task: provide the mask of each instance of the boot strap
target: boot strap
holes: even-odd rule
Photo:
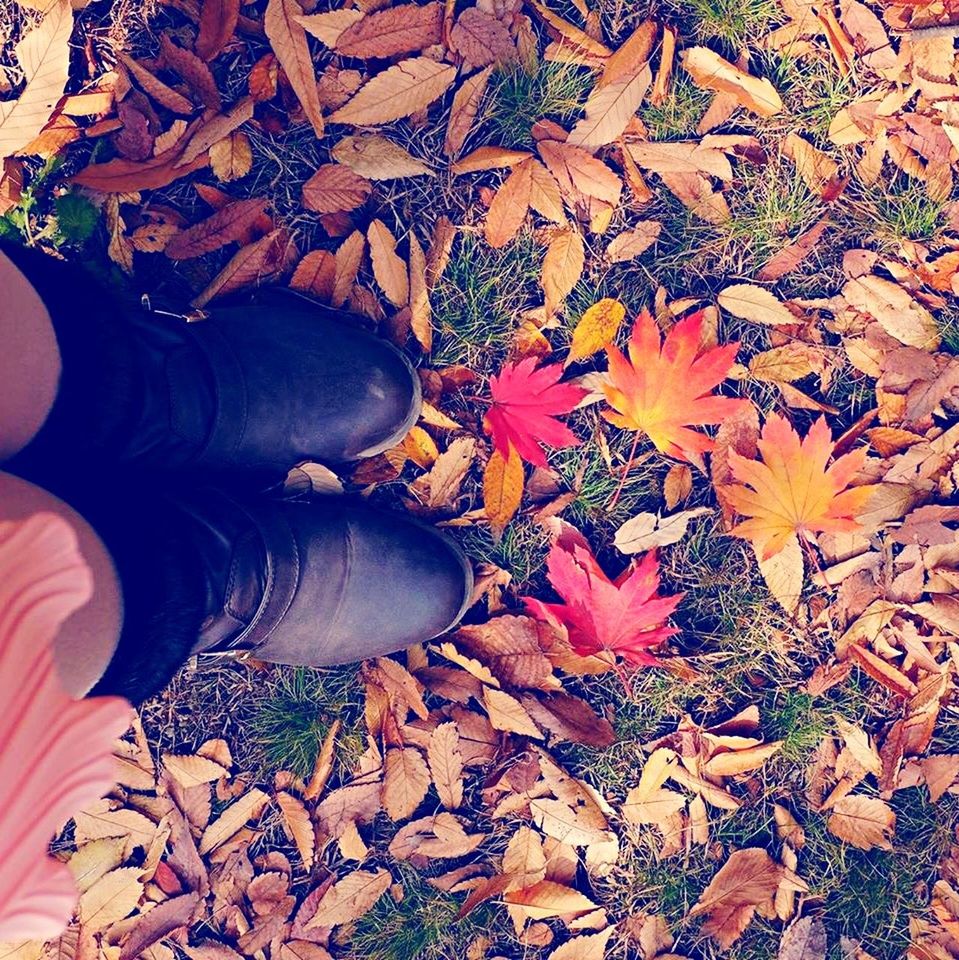
[[[250,623],[223,649],[217,652],[243,660],[250,658],[269,638],[282,621],[293,602],[299,585],[300,557],[295,538],[281,511],[236,504],[252,520],[263,540],[266,557],[266,574],[264,590],[259,606]]]

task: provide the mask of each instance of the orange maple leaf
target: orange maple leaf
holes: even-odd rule
[[[772,414],[763,426],[758,444],[761,460],[750,460],[730,450],[729,463],[737,483],[724,486],[724,492],[738,513],[747,518],[731,531],[734,535],[750,541],[763,561],[781,551],[791,536],[821,532],[847,532],[862,529],[856,518],[873,491],[873,486],[847,487],[863,467],[867,452],[865,447],[843,455],[827,466],[835,448],[829,428],[824,418],[817,419],[803,440],[786,419]]]
[[[628,350],[628,359],[614,346],[607,347],[609,382],[603,389],[611,410],[604,411],[603,416],[614,425],[648,436],[659,451],[684,462],[712,449],[713,440],[690,427],[719,423],[739,410],[748,401],[715,396],[712,392],[727,375],[734,362],[739,344],[733,343],[699,352],[703,315],[700,311],[677,323],[663,341],[652,315],[645,308],[634,323]]]

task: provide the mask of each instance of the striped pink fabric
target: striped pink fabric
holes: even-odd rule
[[[74,531],[64,519],[42,512],[23,521],[0,523],[0,941],[58,937],[76,907],[76,892],[68,868],[48,856],[49,841],[72,814],[110,790],[113,777],[112,744],[131,722],[131,705],[119,698],[71,699],[62,689],[53,660],[52,642],[62,622],[91,596],[91,574],[79,552]]]

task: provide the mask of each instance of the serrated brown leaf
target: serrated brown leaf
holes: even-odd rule
[[[468,69],[484,67],[491,64],[501,65],[511,62],[516,56],[516,48],[508,27],[500,20],[481,10],[476,5],[462,11],[451,30],[449,40],[451,49],[463,58],[464,66]]]
[[[443,146],[443,154],[448,157],[454,157],[459,154],[471,130],[493,69],[489,66],[466,79],[459,87],[454,95]]]
[[[464,626],[457,631],[454,638],[459,649],[485,663],[502,683],[519,688],[557,689],[557,682],[553,674],[553,666],[543,649],[549,633],[538,621],[526,616],[506,615],[493,618],[482,624]]]
[[[544,291],[546,312],[550,315],[558,310],[565,298],[573,289],[579,280],[585,265],[585,249],[582,234],[575,228],[558,229],[552,236],[543,262],[541,282]]]
[[[459,746],[459,736],[455,723],[447,721],[437,726],[430,736],[427,752],[427,757],[433,781],[442,804],[449,809],[456,809],[461,805],[463,798],[463,761]]]
[[[228,773],[226,768],[212,760],[195,754],[189,755],[179,755],[164,753],[162,759],[165,770],[179,783],[185,787],[189,787],[217,781]]]
[[[78,906],[78,916],[81,922],[88,931],[94,933],[105,929],[130,914],[137,906],[143,893],[143,884],[140,879],[141,869],[134,867],[125,867],[110,872],[104,875],[81,896]]]
[[[583,148],[572,144],[549,140],[543,140],[537,146],[543,161],[556,181],[568,205],[579,213],[585,214],[591,222],[609,215],[619,200],[622,187],[621,181],[610,168]]]
[[[350,291],[358,273],[366,246],[365,236],[358,231],[354,231],[342,242],[335,255],[335,274],[331,305],[338,308],[342,306],[349,297]]]
[[[198,257],[244,238],[251,226],[258,220],[265,210],[266,202],[265,198],[250,198],[252,199],[231,202],[206,219],[176,234],[165,247],[165,254],[172,260],[185,260]]]
[[[309,15],[298,16],[296,20],[307,32],[318,39],[328,47],[334,47],[340,35],[347,29],[363,19],[365,15],[362,10],[354,9],[336,9]]]
[[[337,163],[321,165],[311,177],[304,183],[302,191],[303,203],[306,208],[318,213],[349,212],[364,204],[372,192],[372,184],[348,167]]]
[[[521,825],[510,839],[503,856],[502,871],[509,879],[510,889],[523,890],[545,879],[547,862],[541,837],[528,826]]]
[[[396,252],[397,241],[394,235],[382,220],[374,219],[370,224],[367,235],[374,275],[378,284],[391,303],[398,307],[406,306],[409,298],[409,278],[406,264]]]
[[[522,460],[514,448],[510,447],[507,457],[499,450],[493,451],[484,470],[483,481],[483,497],[484,511],[492,532],[494,539],[498,540],[502,535],[503,531],[518,510],[522,501],[524,481],[524,473]]]
[[[221,110],[221,99],[216,82],[207,64],[194,53],[174,43],[167,34],[162,34],[160,38],[160,52],[163,63],[179,75],[186,83],[195,97],[204,107],[216,113]]]
[[[433,337],[432,315],[426,271],[426,256],[413,230],[409,235],[409,289],[410,327],[418,343],[426,354],[431,350]]]
[[[733,944],[746,929],[759,905],[772,899],[784,875],[784,868],[773,860],[766,851],[760,848],[748,848],[734,851],[709,884],[690,913],[690,918],[706,914],[707,918],[701,929],[702,934],[713,937],[725,950]]]
[[[506,892],[504,900],[508,903],[522,906],[526,914],[535,921],[568,914],[573,916],[585,914],[596,909],[596,904],[579,891],[560,883],[548,880],[542,880],[525,889]]]
[[[251,820],[259,816],[269,802],[268,795],[257,789],[252,789],[224,810],[220,817],[208,826],[202,836],[197,849],[201,856],[213,851],[231,838]]]
[[[264,16],[263,25],[268,39],[318,139],[323,136],[324,124],[317,88],[315,72],[304,29],[298,20],[304,14],[298,0],[269,0]]]
[[[457,71],[455,66],[436,62],[425,57],[404,60],[377,74],[367,81],[350,101],[330,116],[331,122],[365,126],[372,126],[397,120],[422,110],[443,94],[454,81]]]
[[[578,936],[567,941],[550,953],[547,960],[602,960],[606,956],[606,952],[609,941],[616,929],[614,924],[598,933]]]
[[[563,692],[548,694],[522,694],[521,702],[538,726],[552,734],[555,740],[573,742],[600,749],[610,746],[616,739],[613,727],[606,718],[599,716],[587,702],[579,698]]]
[[[315,913],[305,925],[306,930],[317,928],[330,928],[354,921],[365,914],[389,887],[392,882],[392,875],[386,869],[379,869],[374,872],[358,870],[340,879],[329,888],[320,900]]]
[[[73,10],[68,0],[56,0],[46,11],[42,20],[16,44],[17,59],[26,77],[26,85],[17,99],[0,101],[0,162],[32,142],[47,123],[65,88],[69,72],[70,52],[69,42],[73,28]]]
[[[566,142],[593,152],[619,138],[637,111],[652,81],[652,74],[648,63],[643,65],[603,86],[597,86],[590,95],[584,107],[585,116],[571,130]]]
[[[504,691],[489,687],[483,687],[483,700],[490,722],[494,729],[530,737],[536,739],[542,739],[543,735],[522,704],[514,697]]]
[[[301,259],[289,281],[290,288],[310,295],[324,302],[330,302],[334,289],[336,273],[336,262],[334,254],[324,250],[315,250],[309,252]]]
[[[277,793],[275,798],[282,815],[286,830],[296,846],[302,860],[307,873],[311,872],[314,860],[315,842],[313,825],[308,812],[302,801],[288,793],[282,791]]]
[[[223,49],[232,37],[236,29],[240,10],[240,0],[202,0],[200,13],[199,30],[195,48],[197,55],[207,61],[214,59]]]
[[[425,797],[431,781],[430,773],[422,754],[416,748],[399,748],[387,750],[384,766],[383,801],[384,808],[392,820],[396,821],[409,818]]]
[[[210,164],[214,174],[220,182],[230,182],[243,177],[250,173],[252,166],[253,159],[250,141],[245,133],[236,131],[224,139],[213,144],[210,148]]]
[[[524,222],[528,211],[532,186],[531,160],[527,159],[517,165],[510,173],[497,192],[487,214],[484,231],[487,242],[494,248],[505,246],[515,235]]]
[[[892,850],[891,837],[895,834],[896,816],[892,809],[882,799],[857,795],[846,795],[834,804],[827,825],[830,832],[840,839],[862,850],[870,850],[876,848]]]
[[[442,5],[436,1],[421,5],[408,3],[370,13],[345,29],[335,40],[334,49],[340,55],[364,59],[371,58],[388,58],[401,54],[415,52],[440,42],[442,38]]]
[[[191,892],[171,898],[157,905],[137,919],[122,947],[119,960],[138,960],[156,943],[173,932],[187,927],[192,921],[200,900],[199,893]]]

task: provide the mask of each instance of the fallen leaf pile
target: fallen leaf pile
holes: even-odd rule
[[[78,816],[53,847],[82,892],[73,924],[60,940],[3,946],[0,960],[236,960],[316,960],[349,955],[357,922],[388,904],[400,910],[411,870],[456,903],[462,919],[495,908],[510,922],[515,955],[542,949],[551,960],[599,960],[614,949],[649,960],[730,947],[771,928],[783,959],[870,955],[836,926],[813,871],[813,836],[878,874],[906,840],[896,805],[919,794],[941,811],[959,794],[953,678],[959,666],[959,312],[959,76],[954,3],[781,0],[761,34],[732,42],[671,7],[618,12],[584,1],[464,0],[460,2],[163,0],[148,32],[105,34],[78,2],[28,0],[0,44],[0,232],[48,249],[96,243],[139,293],[188,290],[186,318],[200,321],[228,295],[278,283],[345,312],[405,350],[417,366],[425,397],[421,420],[395,448],[340,472],[303,463],[287,479],[286,494],[360,494],[444,526],[483,555],[466,624],[431,643],[358,667],[364,698],[362,749],[348,751],[335,724],[307,780],[283,770],[257,785],[219,738],[154,758],[141,730],[116,747],[117,789]],[[889,921],[915,960],[959,958],[959,847],[910,884],[923,909]],[[648,895],[638,853],[675,874],[706,864],[672,917],[625,899]],[[724,590],[740,583],[764,592],[764,647],[751,641],[756,613],[731,615],[734,643],[716,650],[708,624],[726,616]],[[521,114],[541,78],[571,76],[581,88],[547,116]],[[482,286],[511,286],[510,261],[523,260],[505,319],[488,308]],[[888,185],[889,211],[851,241],[848,225]],[[769,172],[778,173],[767,216],[749,220],[747,200]],[[609,788],[595,759],[626,744],[630,759]],[[771,812],[745,845],[729,840],[728,827],[762,808]],[[716,567],[717,588],[695,581],[688,568],[719,544]],[[725,255],[744,236],[769,248],[758,264]],[[469,960],[500,956],[489,939],[457,944]],[[766,655],[782,669],[788,710],[770,689]],[[805,78],[825,76],[829,93],[809,107]],[[648,719],[656,735],[616,734]],[[701,594],[711,588],[716,608],[703,617]],[[792,218],[794,195],[815,215]],[[721,275],[701,275],[712,255]]]

